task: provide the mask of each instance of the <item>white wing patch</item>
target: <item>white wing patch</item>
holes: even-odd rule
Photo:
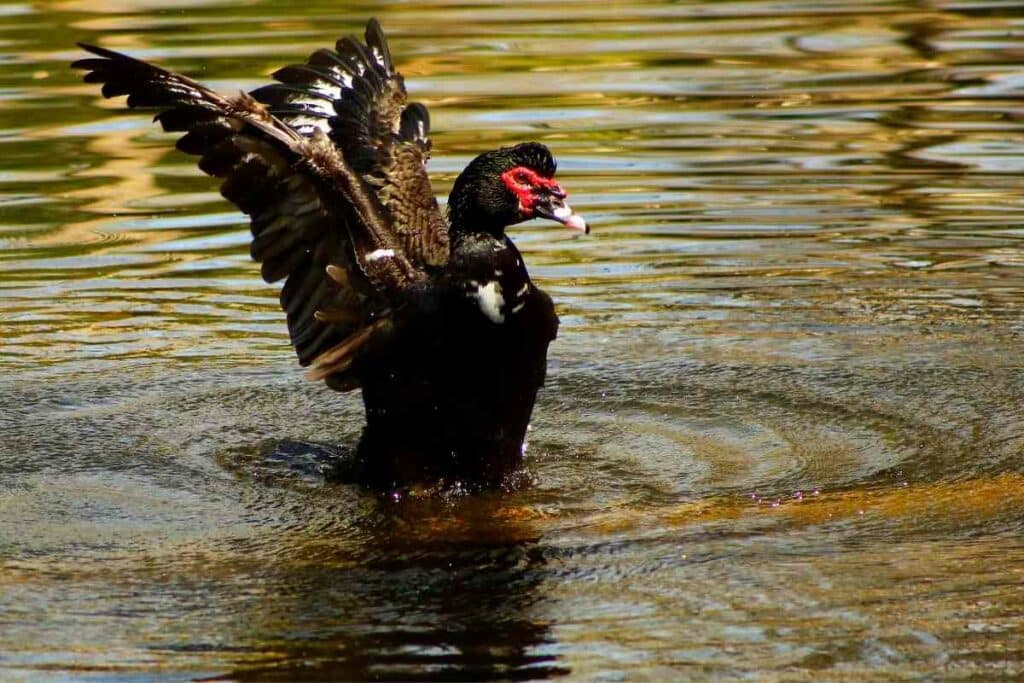
[[[522,310],[526,304],[526,299],[525,297],[529,290],[530,284],[531,283],[527,282],[515,293],[515,300],[520,301],[511,308],[511,313],[515,314]]]
[[[338,82],[322,78],[311,80],[302,87],[306,90],[295,92],[286,92],[282,97],[281,102],[290,108],[290,111],[281,111],[277,115],[304,136],[312,136],[317,129],[325,133],[331,133],[330,118],[336,116],[335,101],[344,97],[347,89],[352,87],[353,76],[336,67],[328,69]]]
[[[318,129],[325,133],[329,133],[331,129],[327,119],[317,117],[300,115],[285,117],[289,125],[304,135],[312,135],[314,129]]]
[[[476,288],[469,292],[469,296],[476,299],[482,313],[495,324],[502,324],[505,318],[501,310],[505,303],[500,283],[495,279],[484,284],[474,280],[469,283]]]
[[[377,64],[381,67],[386,69],[386,63],[383,56],[380,51],[375,45],[371,49],[372,55]]]
[[[332,101],[318,97],[304,97],[300,94],[287,99],[290,104],[297,105],[304,108],[308,111],[328,116],[333,116],[335,112]]]
[[[339,97],[341,90],[336,84],[330,81],[318,79],[308,83],[314,93],[324,98],[335,99]]]
[[[378,249],[366,254],[366,261],[374,261],[385,258],[393,258],[395,254],[394,249]]]

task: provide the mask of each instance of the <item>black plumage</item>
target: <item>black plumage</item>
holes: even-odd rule
[[[558,327],[551,300],[531,283],[520,253],[504,233],[505,227],[533,217],[546,217],[583,231],[586,224],[565,205],[565,192],[553,179],[556,164],[544,145],[529,143],[482,154],[457,179],[449,200],[448,221],[442,216],[424,169],[430,154],[429,115],[424,105],[410,102],[378,22],[370,20],[364,42],[343,37],[333,50],[318,50],[303,64],[284,67],[273,75],[278,82],[228,99],[185,77],[110,50],[82,44],[94,56],[74,62],[90,83],[101,83],[104,97],[128,95],[128,106],[159,109],[156,118],[166,130],[184,133],[176,147],[198,157],[201,170],[222,179],[221,193],[251,217],[251,253],[268,283],[285,279],[280,298],[296,352],[309,377],[341,391],[361,387],[368,420],[359,449],[368,483],[386,487],[441,481],[499,487],[521,462],[523,440],[537,391],[544,381],[547,348]]]

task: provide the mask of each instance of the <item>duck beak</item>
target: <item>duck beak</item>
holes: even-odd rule
[[[550,190],[550,194],[539,196],[535,202],[533,208],[536,216],[546,218],[562,224],[571,230],[589,235],[590,229],[583,217],[573,211],[565,200],[566,193],[557,187]]]

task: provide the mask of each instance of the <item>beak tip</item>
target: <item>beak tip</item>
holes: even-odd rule
[[[563,201],[559,200],[557,204],[551,203],[546,204],[540,208],[537,212],[539,216],[553,220],[560,223],[570,230],[584,234],[590,234],[590,227],[582,216],[574,212],[570,206]]]
[[[590,225],[578,214],[573,213],[563,223],[566,227],[574,231],[586,234],[590,234]]]

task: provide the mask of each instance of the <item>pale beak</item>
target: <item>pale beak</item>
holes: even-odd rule
[[[536,216],[550,219],[560,223],[571,230],[589,235],[590,229],[583,217],[573,211],[565,200],[565,193],[558,188],[547,195],[539,197],[533,207]]]

